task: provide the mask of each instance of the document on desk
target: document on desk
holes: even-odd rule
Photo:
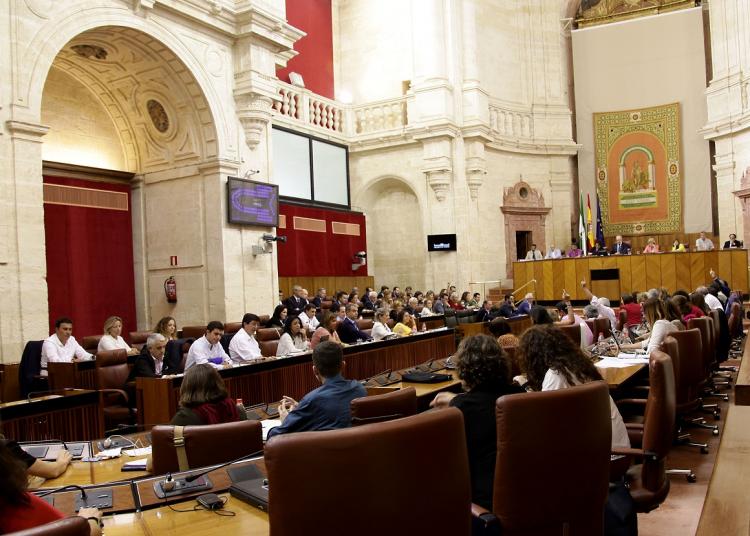
[[[261,420],[262,430],[262,438],[264,441],[267,440],[268,433],[271,428],[279,426],[282,424],[280,419],[267,419],[262,421]]]
[[[635,365],[641,365],[649,363],[648,355],[638,356],[631,354],[620,354],[621,357],[604,357],[594,365],[601,368],[623,368]]]

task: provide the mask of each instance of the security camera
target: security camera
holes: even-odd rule
[[[285,236],[275,236],[272,234],[268,233],[264,233],[262,236],[262,240],[266,242],[272,242],[276,241],[277,242],[286,243],[287,241],[287,237]]]
[[[366,252],[362,251],[358,251],[360,252],[355,253],[355,257],[357,257],[361,259],[365,259],[367,256]]]
[[[283,236],[276,236],[276,240],[277,242],[286,243],[287,241],[287,236],[281,235]]]

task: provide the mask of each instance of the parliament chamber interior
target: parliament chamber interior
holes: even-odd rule
[[[1,4],[0,155],[0,370],[0,534],[69,536],[155,534],[663,535],[750,535],[750,364],[745,365],[750,290],[746,227],[750,230],[749,0],[16,0]]]

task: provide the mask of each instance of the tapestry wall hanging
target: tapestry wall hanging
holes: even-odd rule
[[[605,236],[643,234],[674,233],[682,231],[682,218],[679,103],[626,111],[594,113],[594,122],[596,186],[600,201]]]

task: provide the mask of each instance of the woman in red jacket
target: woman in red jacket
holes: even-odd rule
[[[33,494],[26,492],[27,478],[25,467],[12,453],[3,442],[0,442],[0,534],[4,534],[32,528],[64,518],[64,514]],[[101,513],[95,508],[82,508],[77,515],[88,519],[92,536],[97,536],[101,535],[100,524]]]

